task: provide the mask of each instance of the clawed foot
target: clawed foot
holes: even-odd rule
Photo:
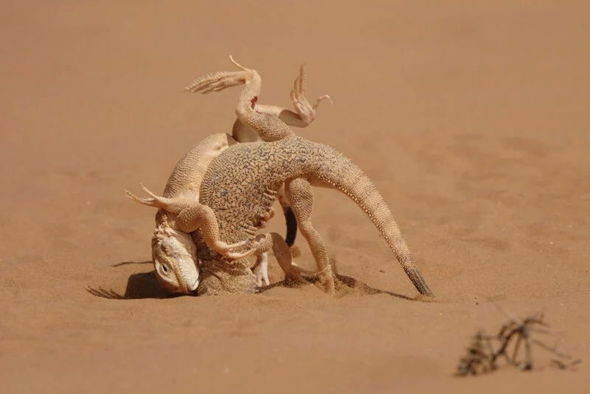
[[[314,271],[309,271],[296,265],[295,263],[291,263],[290,267],[285,271],[285,277],[284,281],[285,285],[289,287],[294,287],[309,284],[317,281],[317,275]]]
[[[325,293],[333,295],[336,293],[335,281],[335,277],[332,271],[332,267],[329,265],[321,270],[315,273],[317,280],[317,286],[321,288]]]
[[[320,276],[318,284],[321,289],[326,293],[330,295],[332,295],[336,294],[335,281],[333,277],[324,277]]]
[[[320,103],[324,100],[329,100],[332,104],[332,98],[328,95],[323,95],[318,97],[312,106],[305,96],[304,85],[305,75],[304,66],[302,65],[298,76],[295,80],[290,94],[291,100],[297,113],[305,123],[310,124],[316,118],[316,111]]]
[[[142,189],[151,197],[147,198],[141,198],[133,194],[127,190],[125,190],[127,197],[134,201],[144,205],[159,208],[171,213],[177,213],[188,206],[188,200],[181,198],[168,198],[156,195],[148,189],[143,185],[141,185]]]
[[[218,252],[228,259],[231,260],[239,260],[247,257],[255,253],[255,250],[247,250],[249,251],[241,252]]]
[[[216,251],[231,260],[236,260],[244,258],[256,253],[263,253],[270,249],[269,243],[271,240],[264,234],[260,234],[253,239],[250,239],[232,244],[227,244],[223,242],[218,242],[215,246]],[[229,250],[244,248],[245,246],[248,250],[241,252],[232,252]]]
[[[253,270],[256,277],[256,281],[257,287],[269,286],[270,282],[268,274],[268,253],[264,253],[258,256],[258,260],[256,265]]]
[[[193,93],[200,92],[203,94],[220,91],[226,88],[244,84],[256,78],[261,78],[255,70],[249,69],[239,64],[230,56],[231,62],[238,67],[241,71],[216,72],[205,75],[196,79],[184,89],[187,91]]]

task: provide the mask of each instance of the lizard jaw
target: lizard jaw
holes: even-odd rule
[[[193,284],[189,285],[188,290],[190,292],[192,292],[196,290],[199,284],[199,280],[198,278],[194,280]]]
[[[196,257],[196,248],[192,240],[188,234],[177,231],[169,227],[160,226],[156,229],[152,242],[152,256],[154,261],[156,277],[161,284],[169,293],[176,294],[191,294],[198,286],[200,282],[199,274],[198,261]]]
[[[195,290],[196,290],[200,282],[200,277],[198,268],[198,264],[191,258],[187,258],[186,256],[178,256],[175,262],[176,263],[178,283],[182,289],[184,294],[191,294]]]

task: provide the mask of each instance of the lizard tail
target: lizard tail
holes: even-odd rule
[[[325,183],[350,197],[367,215],[383,237],[410,279],[421,295],[434,296],[418,269],[414,265],[408,248],[402,236],[399,228],[388,206],[382,196],[367,175],[358,167],[348,159],[338,154],[336,158],[336,165],[322,166],[318,177],[321,183]]]

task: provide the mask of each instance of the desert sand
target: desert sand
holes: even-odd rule
[[[590,275],[589,271],[590,197],[590,32],[587,2],[513,1],[487,2],[394,1],[356,2],[173,2],[108,0],[99,2],[59,1],[3,1],[1,7],[0,234],[0,392],[5,393],[153,393],[349,393],[353,392],[496,393],[584,393],[590,388]],[[308,65],[307,95],[331,94],[335,105],[323,103],[313,126],[296,131],[307,138],[337,147],[368,173],[388,201],[421,270],[437,297],[431,302],[415,301],[416,292],[370,222],[352,202],[333,191],[318,190],[314,222],[328,243],[340,273],[379,292],[354,291],[330,298],[314,286],[290,289],[279,284],[258,295],[163,298],[153,278],[149,243],[154,211],[127,201],[123,189],[139,190],[139,182],[161,191],[175,162],[196,142],[211,133],[231,130],[238,88],[207,96],[185,94],[181,87],[203,73],[231,69],[227,54],[260,72],[264,83],[261,103],[289,105],[288,93],[300,63]],[[472,379],[451,376],[473,333],[481,328],[494,332],[510,315],[523,317],[541,311],[555,330],[560,349],[584,360],[575,372],[546,367],[525,374],[510,368]],[[301,236],[296,243],[303,252],[297,263],[314,266]],[[272,261],[271,280],[279,283],[283,277]],[[123,299],[97,297],[87,290],[96,289]],[[278,216],[270,227],[282,232],[285,225]]]

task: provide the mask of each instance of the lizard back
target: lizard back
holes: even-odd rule
[[[331,156],[325,146],[295,136],[272,142],[264,142],[244,143],[231,146],[211,162],[200,187],[200,201],[214,210],[219,221],[221,238],[227,242],[236,242],[252,236],[258,228],[260,219],[268,213],[282,184],[289,179],[301,176],[319,166],[324,156]]]

